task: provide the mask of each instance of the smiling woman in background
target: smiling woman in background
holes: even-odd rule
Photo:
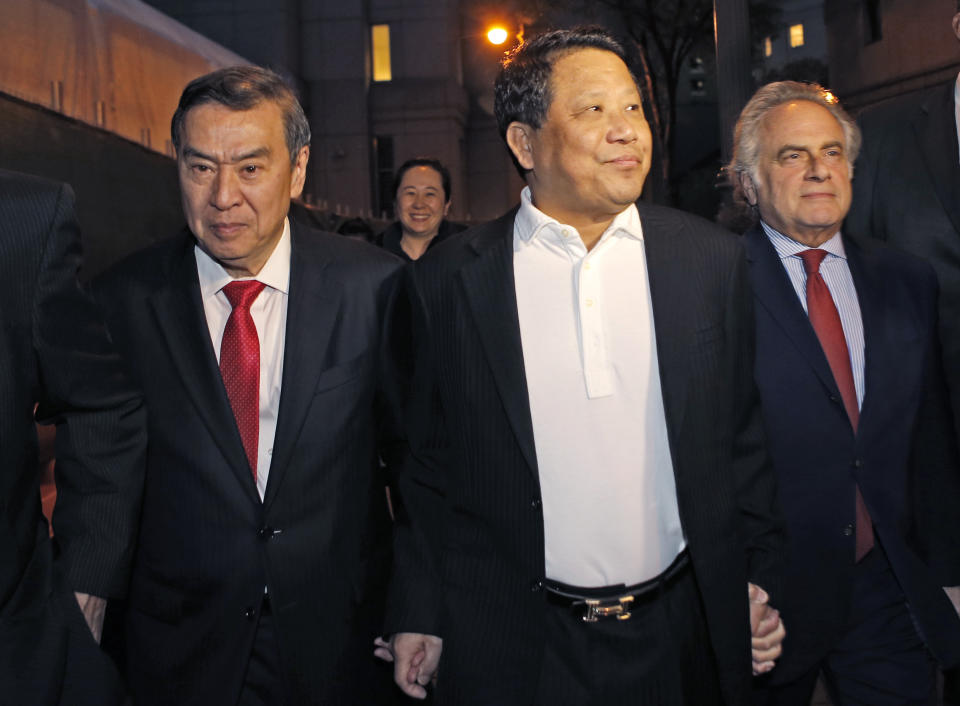
[[[408,160],[401,165],[394,178],[395,212],[399,220],[389,226],[381,235],[381,244],[383,248],[407,261],[413,261],[422,256],[430,247],[464,228],[444,220],[450,207],[450,174],[442,163],[432,158],[420,157]]]

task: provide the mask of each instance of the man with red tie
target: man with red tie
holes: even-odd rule
[[[937,284],[931,269],[919,260],[873,244],[858,246],[841,234],[841,226],[850,206],[852,169],[860,144],[860,132],[831,93],[815,85],[779,81],[761,88],[743,110],[736,127],[734,157],[728,171],[736,193],[755,210],[759,221],[745,236],[756,303],[757,351],[755,371],[789,539],[781,614],[792,629],[777,668],[757,681],[756,703],[807,706],[821,672],[835,704],[928,704],[935,688],[934,658],[947,666],[960,662],[960,621],[943,588],[960,585],[960,522],[947,505],[960,494],[960,474],[936,339]]]
[[[275,73],[243,65],[196,78],[184,91],[172,125],[187,232],[132,256],[97,281],[98,294],[118,349],[145,394],[149,418],[148,466],[141,524],[124,625],[126,674],[137,704],[384,704],[394,698],[388,670],[374,663],[367,647],[381,627],[391,528],[378,461],[378,439],[385,438],[382,328],[402,263],[367,244],[301,227],[287,218],[290,201],[302,192],[309,153],[310,127],[292,91]]]

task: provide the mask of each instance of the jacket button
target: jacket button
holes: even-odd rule
[[[854,528],[853,524],[847,524],[843,529],[843,534],[848,537],[854,535]]]
[[[255,616],[255,611],[253,607],[247,607],[244,611],[244,617],[249,620],[253,620]]]
[[[273,537],[274,535],[280,533],[272,527],[267,526],[259,529],[257,533],[259,539],[263,540],[267,540]]]
[[[531,502],[531,508],[538,511],[542,508],[542,502],[540,498],[534,498]]]
[[[541,591],[543,587],[543,582],[539,579],[535,579],[531,584],[530,588],[531,592],[535,593]]]
[[[858,458],[854,460],[852,464],[854,468],[860,468],[864,465],[861,459]]]

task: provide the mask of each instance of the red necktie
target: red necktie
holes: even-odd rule
[[[265,284],[251,280],[229,282],[222,290],[233,307],[226,324],[221,344],[220,368],[223,381],[240,434],[246,455],[255,480],[257,475],[259,412],[260,348],[256,329],[249,307],[264,288]]]
[[[806,292],[809,319],[819,340],[840,393],[850,422],[855,434],[858,426],[859,411],[849,355],[840,318],[830,292],[820,273],[820,266],[828,251],[819,249],[811,249],[798,253],[803,261],[807,277]],[[858,562],[875,545],[872,524],[858,485],[856,486],[855,501],[856,523],[855,558]]]

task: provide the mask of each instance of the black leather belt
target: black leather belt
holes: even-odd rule
[[[657,597],[687,571],[690,562],[688,552],[684,549],[668,568],[656,577],[632,586],[618,585],[596,588],[583,588],[570,586],[548,579],[544,582],[548,602],[571,609],[585,622],[596,622],[609,619],[628,620],[632,616],[631,609],[643,601]]]

